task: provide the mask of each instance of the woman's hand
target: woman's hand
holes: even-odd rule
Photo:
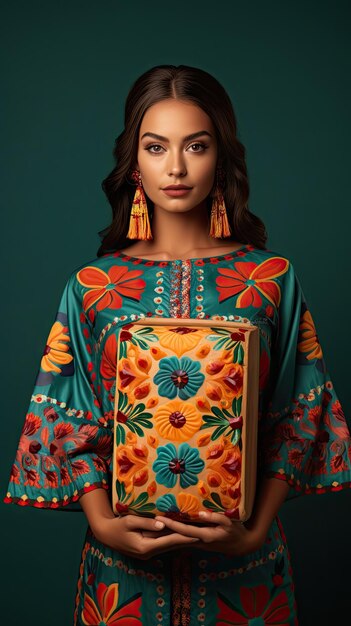
[[[106,545],[129,556],[143,560],[148,559],[160,553],[192,545],[200,540],[190,536],[168,530],[165,526],[163,522],[153,519],[132,515],[126,515],[121,517],[102,517],[94,527],[93,532],[97,539]]]
[[[243,556],[259,549],[263,544],[264,538],[260,537],[256,531],[247,529],[244,524],[232,521],[223,514],[208,512],[200,512],[200,520],[211,524],[207,526],[198,526],[180,522],[171,519],[163,516],[156,516],[155,520],[163,522],[166,528],[181,535],[200,539],[193,546],[194,548],[211,551],[221,552],[229,556]]]
[[[148,518],[134,515],[128,515],[116,517],[111,507],[110,498],[105,489],[98,488],[82,495],[79,500],[82,508],[87,518],[90,527],[96,538],[104,544],[129,556],[145,560],[160,553],[191,545],[198,540],[172,531],[166,528],[163,522]]]

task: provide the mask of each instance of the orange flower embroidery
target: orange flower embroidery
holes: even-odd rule
[[[128,484],[137,484],[139,480],[143,479],[147,480],[147,476],[148,450],[146,446],[142,445],[135,445],[131,446],[121,445],[117,448],[116,457],[117,479],[121,482]]]
[[[98,583],[96,595],[97,603],[85,591],[84,600],[84,607],[81,614],[83,624],[87,626],[92,626],[100,624],[104,624],[107,626],[139,626],[142,624],[140,611],[141,601],[141,595],[138,597],[133,597],[130,601],[125,603],[116,611],[118,603],[119,593],[119,583],[113,583],[108,586],[104,583]]]
[[[176,498],[179,509],[181,513],[191,515],[197,515],[200,509],[202,508],[199,500],[196,496],[182,492],[180,492]]]
[[[185,352],[192,350],[199,342],[201,338],[207,331],[200,329],[192,329],[185,326],[177,326],[171,329],[161,328],[158,329],[159,342],[161,346],[171,349],[178,357],[182,356]]]
[[[61,372],[61,366],[69,363],[73,360],[73,356],[68,353],[69,349],[70,336],[67,334],[68,328],[58,321],[56,321],[53,325],[50,332],[41,362],[41,366],[44,371],[49,372],[53,371],[59,373]]]
[[[172,441],[186,441],[192,437],[200,428],[202,421],[202,416],[191,403],[189,403],[175,399],[159,407],[154,416],[155,427],[160,435],[166,439]]]
[[[279,305],[281,297],[280,287],[273,279],[285,273],[289,266],[289,261],[281,257],[272,257],[259,264],[251,262],[240,262],[234,263],[234,270],[229,268],[218,268],[219,275],[216,279],[217,289],[219,292],[219,302],[223,301],[238,294],[236,305],[239,308],[245,308],[251,306],[257,307],[261,306],[262,302],[261,293],[276,307]]]
[[[100,311],[106,308],[119,309],[123,303],[122,296],[136,300],[140,300],[146,285],[145,281],[139,277],[143,274],[143,270],[135,270],[129,271],[127,266],[114,266],[109,269],[107,273],[96,267],[88,266],[77,273],[77,280],[85,287],[89,287],[89,291],[84,294],[83,303],[84,310],[87,310],[97,302],[96,310]]]
[[[306,310],[302,317],[300,321],[299,329],[301,333],[303,340],[298,343],[298,348],[300,352],[306,353],[306,360],[318,359],[322,359],[323,355],[322,349],[317,336],[315,325],[313,319],[309,310]]]
[[[243,366],[237,363],[233,363],[233,350],[229,351],[223,351],[221,356],[209,362],[206,367],[206,372],[208,375],[205,390],[207,397],[216,402],[220,402],[222,407],[229,407],[233,399],[241,396],[243,389]]]
[[[140,349],[136,346],[132,345],[128,347],[127,353],[127,357],[120,360],[118,364],[118,389],[122,392],[128,394],[128,401],[133,404],[135,400],[139,400],[144,398],[150,393],[151,387],[149,380],[149,373],[151,366],[151,360],[149,356],[140,351]]]
[[[219,486],[223,481],[226,486],[238,483],[240,481],[241,473],[241,454],[239,446],[229,446],[225,447],[225,443],[223,442],[218,444],[214,444],[207,449],[207,467],[210,472],[208,476],[208,481],[211,486]],[[215,481],[217,485],[213,485]]]

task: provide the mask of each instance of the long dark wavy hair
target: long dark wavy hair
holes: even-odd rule
[[[236,241],[265,249],[267,234],[263,221],[248,209],[249,187],[248,176],[245,158],[245,148],[237,137],[237,123],[231,100],[223,87],[212,75],[201,69],[184,65],[158,65],[148,70],[137,79],[129,91],[125,105],[124,129],[115,141],[113,153],[116,165],[102,183],[102,187],[112,208],[113,217],[110,226],[99,233],[102,241],[98,252],[98,256],[126,247],[133,242],[127,238],[131,208],[136,187],[132,185],[130,175],[137,161],[137,155],[140,125],[147,109],[157,102],[172,98],[193,103],[201,108],[211,119],[215,127],[218,145],[218,156],[225,173],[225,182],[222,188],[232,235]],[[153,203],[146,195],[151,226],[152,228]],[[209,195],[207,199],[207,209],[210,214],[212,199]]]

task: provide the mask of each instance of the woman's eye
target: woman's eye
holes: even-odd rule
[[[157,144],[153,144],[153,145],[148,146],[147,145],[146,150],[151,152],[152,153],[159,153],[159,150],[153,151],[155,150],[151,150],[151,148],[159,148],[163,149],[162,148],[161,146]]]
[[[204,150],[208,147],[204,144],[197,142],[198,143],[190,144],[192,145],[188,147],[191,147],[198,146]],[[195,150],[195,152],[198,152],[203,150]]]

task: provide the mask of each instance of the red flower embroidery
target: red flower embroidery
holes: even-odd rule
[[[249,306],[259,307],[262,303],[262,299],[260,294],[262,294],[276,307],[279,305],[281,296],[280,286],[273,280],[287,271],[289,264],[289,260],[279,257],[272,257],[259,264],[252,262],[238,262],[233,264],[235,269],[225,268],[218,268],[219,275],[216,279],[217,289],[219,292],[219,302],[220,302],[238,294],[240,294],[235,305],[239,308],[245,308]]]
[[[306,310],[302,316],[300,320],[299,331],[300,331],[302,340],[298,344],[298,350],[306,354],[306,360],[320,359],[323,357],[323,353],[316,331],[315,325],[313,319],[309,310]]]
[[[281,591],[275,598],[271,599],[268,587],[264,585],[260,585],[252,588],[244,587],[240,588],[240,598],[241,604],[240,611],[235,609],[229,601],[220,594],[217,601],[220,612],[217,618],[216,626],[247,626],[256,618],[261,618],[262,626],[283,626],[289,624],[290,612],[287,595],[285,591]]]
[[[96,596],[97,603],[85,592],[84,601],[84,607],[81,615],[83,624],[90,626],[95,626],[99,624],[104,624],[107,626],[142,626],[140,610],[141,602],[141,596],[135,597],[130,601],[121,605],[118,610],[116,610],[118,602],[119,591],[118,590],[119,586],[116,582],[108,586],[103,583],[99,583],[97,587]]]
[[[121,308],[123,302],[122,297],[123,296],[136,300],[140,300],[146,285],[145,281],[139,277],[143,274],[143,270],[135,270],[129,271],[127,266],[114,266],[109,269],[107,273],[97,267],[89,266],[77,272],[77,280],[84,286],[91,288],[84,294],[83,301],[83,306],[86,311],[97,302],[96,310],[100,311],[106,308],[116,309]]]
[[[116,335],[111,334],[108,338],[105,344],[102,354],[100,366],[100,371],[103,379],[110,379],[115,379],[116,375],[117,346],[117,342]],[[110,389],[114,380],[107,388]],[[103,385],[106,382],[103,380]]]

